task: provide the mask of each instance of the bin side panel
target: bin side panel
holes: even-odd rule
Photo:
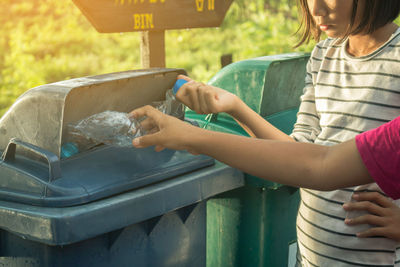
[[[208,200],[207,205],[207,266],[221,266],[219,267],[228,266],[234,266],[238,262],[239,240],[239,234],[238,230],[240,227],[240,207],[241,203],[239,197],[234,197],[237,190],[234,190],[220,195],[220,197]]]
[[[67,267],[72,266],[92,266],[101,267],[118,266],[122,267],[141,266],[195,266],[206,266],[205,232],[206,226],[206,202],[202,201],[189,207],[185,207],[165,214],[155,219],[150,219],[121,229],[79,242],[63,246],[52,246],[23,238],[1,229],[1,251],[0,258],[10,266],[28,267],[45,266]]]
[[[261,255],[262,265],[259,266],[281,266],[286,265],[289,253],[289,245],[294,241],[296,241],[296,220],[300,197],[298,190],[294,191],[291,187],[284,186],[274,190],[266,190],[265,195],[266,193],[265,202],[268,203],[274,203],[274,205],[268,205],[265,211],[264,221],[263,221],[265,228],[265,240]]]
[[[277,189],[271,189],[259,187],[251,185],[246,185],[245,187],[224,193],[207,201],[207,266],[218,266],[222,267],[239,266],[287,266],[288,250],[289,243],[296,239],[296,219],[299,200],[299,196],[298,191],[294,191],[289,187],[284,186]]]

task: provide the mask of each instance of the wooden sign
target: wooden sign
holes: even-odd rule
[[[203,27],[217,27],[222,23],[223,19],[233,0],[73,0],[73,1],[96,29],[99,32],[105,33],[120,32],[147,31],[157,31],[171,29],[198,28]]]

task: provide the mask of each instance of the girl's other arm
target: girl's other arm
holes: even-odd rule
[[[363,184],[371,183],[373,181],[363,163],[358,151],[354,140],[330,147],[306,143],[284,142],[280,141],[257,139],[212,132],[207,131],[201,134],[198,141],[191,144],[192,149],[198,153],[206,154],[243,171],[267,180],[298,187],[302,187],[327,191]]]
[[[165,115],[151,107],[145,107],[135,110],[132,114],[136,117],[148,116],[142,125],[147,129],[156,129],[156,133],[137,138],[133,143],[135,147],[145,147],[155,145],[157,150],[167,148],[181,150],[186,150],[194,154],[205,154],[245,172],[265,179],[284,184],[321,190],[330,190],[368,183],[372,181],[358,153],[354,140],[331,147],[295,142],[288,142],[251,138],[210,131],[192,126],[175,118]]]

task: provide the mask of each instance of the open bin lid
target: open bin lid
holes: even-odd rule
[[[129,71],[80,78],[39,86],[28,91],[19,98],[0,120],[0,150],[4,151],[0,164],[0,199],[36,205],[55,207],[78,205],[141,187],[180,175],[213,164],[213,159],[205,156],[195,156],[188,153],[168,150],[158,153],[152,148],[140,149],[105,146],[83,152],[70,158],[60,160],[61,147],[66,138],[66,129],[68,124],[107,110],[128,112],[138,107],[157,101],[165,100],[165,94],[175,83],[177,75],[187,73],[181,69],[150,69],[146,70]]]
[[[60,157],[61,147],[66,138],[67,125],[73,123],[90,116],[108,110],[122,112],[129,112],[138,107],[157,101],[165,100],[165,92],[172,88],[179,74],[187,74],[183,69],[153,68],[154,69],[136,70],[112,73],[101,75],[77,78],[39,86],[31,89],[21,95],[5,114],[0,119],[0,150],[4,150],[11,139],[16,138],[49,151]]]

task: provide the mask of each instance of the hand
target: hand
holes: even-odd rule
[[[203,83],[197,82],[184,75],[179,75],[177,79],[184,79],[189,82],[185,84],[177,91],[176,98],[179,100],[191,109],[200,114],[206,114],[224,112],[232,114],[237,106],[237,101],[239,100],[237,96],[223,89],[208,85]]]
[[[347,211],[366,211],[370,213],[351,219],[346,219],[345,222],[348,225],[368,224],[374,227],[362,232],[356,234],[359,237],[364,237],[381,236],[398,241],[400,241],[400,208],[396,205],[388,198],[377,192],[365,192],[361,193],[357,193],[353,195],[353,199],[357,200],[357,202],[345,203],[342,207]]]
[[[149,134],[136,138],[132,141],[133,146],[140,148],[151,146],[155,146],[155,151],[160,151],[167,148],[178,150],[187,150],[193,154],[197,154],[196,152],[191,150],[188,145],[193,137],[195,136],[197,131],[201,131],[201,129],[193,126],[174,117],[164,114],[158,110],[151,106],[146,106],[133,110],[129,115],[135,118],[146,117],[141,123],[141,125]]]

